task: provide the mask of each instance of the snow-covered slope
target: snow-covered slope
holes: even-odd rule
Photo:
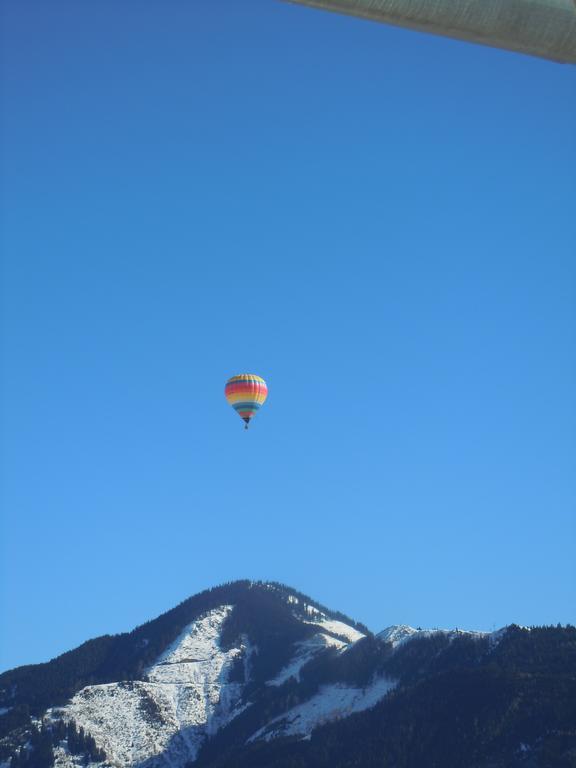
[[[365,636],[365,635],[353,627],[341,621],[330,619],[318,611],[317,616],[313,621],[306,621],[306,623],[317,625],[321,627],[326,632],[342,640],[346,644],[353,643]]]
[[[350,714],[371,708],[395,687],[395,682],[384,677],[376,677],[366,688],[359,688],[338,684],[323,686],[319,692],[307,701],[293,708],[283,715],[273,720],[266,726],[258,731],[250,738],[249,742],[261,739],[268,741],[274,738],[297,735],[305,738],[309,737],[313,729],[327,722],[349,716]]]
[[[131,681],[84,687],[66,707],[51,711],[50,716],[72,719],[94,737],[98,745],[103,748],[112,764],[123,767],[144,764],[153,768],[157,766],[179,766],[194,758],[205,737],[214,732],[242,710],[238,705],[243,685],[228,680],[232,664],[240,656],[247,665],[252,650],[247,642],[226,651],[222,650],[219,642],[222,625],[233,606],[222,606],[191,623],[176,640],[146,671],[148,681]]]
[[[365,635],[350,625],[338,620],[331,619],[325,614],[313,606],[306,606],[306,613],[312,619],[302,619],[303,623],[317,627],[319,631],[309,638],[296,644],[296,651],[289,664],[280,671],[276,677],[269,681],[268,685],[279,686],[292,677],[299,678],[300,671],[306,663],[328,648],[335,648],[341,652],[365,636]],[[289,602],[297,604],[299,601],[294,596]]]

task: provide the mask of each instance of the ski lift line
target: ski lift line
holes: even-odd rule
[[[576,63],[576,0],[287,0],[294,3],[355,16],[398,26],[445,36],[543,58],[562,63]]]

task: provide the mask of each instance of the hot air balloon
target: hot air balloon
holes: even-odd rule
[[[231,377],[227,382],[225,388],[225,395],[228,402],[245,422],[245,429],[247,429],[250,421],[266,400],[268,392],[266,383],[262,378],[254,374],[242,374]]]

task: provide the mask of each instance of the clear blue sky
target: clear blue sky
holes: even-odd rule
[[[576,68],[266,0],[103,2],[8,0],[2,6],[5,39],[3,96],[4,412],[2,542],[3,620],[2,668],[43,661],[96,635],[128,630],[206,587],[241,577],[283,581],[379,630],[392,623],[488,629],[510,623],[575,622],[576,378],[575,244]],[[269,381],[270,398],[247,432],[222,395],[227,377],[249,370]]]

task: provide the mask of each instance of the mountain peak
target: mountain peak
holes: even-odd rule
[[[575,628],[507,629],[492,633],[390,626],[376,636],[360,625],[282,583],[246,581],[231,582],[193,596],[166,613],[126,634],[96,638],[46,664],[24,667],[0,674],[0,768],[118,768],[185,768],[192,765],[214,768],[252,768],[256,765],[308,768],[324,763],[339,768],[348,766],[346,748],[357,765],[371,765],[372,754],[408,754],[411,762],[398,764],[398,768],[423,764],[418,744],[410,743],[409,733],[424,733],[446,767],[470,764],[480,748],[491,758],[502,745],[490,743],[494,730],[485,696],[504,702],[503,712],[513,712],[513,726],[506,720],[496,732],[509,736],[503,761],[484,763],[499,768],[515,766],[516,734],[522,732],[522,760],[527,752],[540,750],[554,727],[566,732],[571,725],[567,670],[575,667],[576,632]],[[462,763],[461,749],[468,749],[468,739],[452,745],[454,713],[466,720],[472,751]],[[555,718],[536,734],[532,725],[553,711]],[[398,722],[398,728],[385,729],[383,723]],[[531,694],[538,689],[542,704]]]

